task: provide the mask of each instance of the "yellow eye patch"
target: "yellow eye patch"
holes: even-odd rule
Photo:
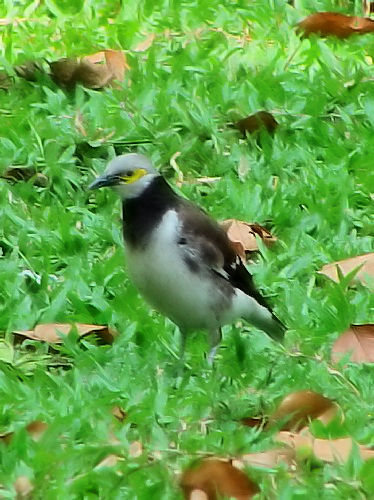
[[[121,176],[121,181],[127,184],[133,183],[140,179],[142,177],[147,174],[147,170],[146,170],[142,168],[138,168],[140,169],[135,169],[131,175],[125,176]]]

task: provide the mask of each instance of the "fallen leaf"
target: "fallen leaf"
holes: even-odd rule
[[[195,490],[192,491],[188,498],[190,499],[188,500],[209,500],[209,498],[207,494],[204,491],[195,489],[197,490]]]
[[[0,71],[0,89],[3,90],[7,91],[8,90],[12,87],[13,83],[13,78],[10,76],[4,71]]]
[[[10,166],[2,173],[0,177],[9,181],[15,182],[20,181],[26,181],[32,178],[36,174],[36,170],[34,167],[24,166]]]
[[[315,392],[308,390],[304,390],[289,394],[283,399],[269,419],[269,425],[275,424],[279,422],[284,422],[282,426],[282,430],[287,430],[298,431],[307,425],[310,421],[324,415],[325,420],[327,410],[335,410],[330,412],[331,419],[336,415],[338,408],[334,402]]]
[[[50,323],[52,324],[40,324],[35,327],[34,330],[20,331],[14,331],[13,333],[21,342],[26,338],[33,340],[43,341],[51,343],[62,343],[61,335],[66,337],[74,326],[70,324]],[[112,343],[117,333],[107,327],[107,326],[74,323],[80,338],[90,334],[95,334],[105,343]]]
[[[337,363],[343,356],[349,353],[351,354],[350,361],[357,363],[374,363],[374,324],[366,324],[362,325],[353,325],[336,340],[332,347],[332,360]]]
[[[23,64],[14,66],[14,70],[17,76],[24,79],[28,81],[37,81],[38,75],[44,72],[44,69],[41,61],[30,60],[32,61],[27,61]]]
[[[44,422],[35,420],[29,423],[26,427],[26,429],[28,433],[35,441],[39,441],[42,436],[48,427],[48,424]]]
[[[353,445],[356,444],[363,461],[374,457],[374,450],[358,444],[350,437],[332,440],[328,439],[318,439],[308,434],[303,435],[286,431],[280,431],[277,436],[277,441],[282,442],[296,451],[299,449],[306,449],[310,448],[314,456],[322,461],[331,462],[337,461],[341,463],[347,461],[350,455]]]
[[[0,433],[0,442],[2,442],[7,445],[10,443],[14,434],[13,430],[12,432]]]
[[[127,413],[124,409],[119,406],[114,406],[111,411],[112,415],[118,420],[121,422],[122,422],[126,419],[127,415]]]
[[[113,454],[110,454],[100,461],[95,467],[95,469],[98,469],[106,467],[114,467],[118,462],[118,461],[122,458],[117,455]]]
[[[326,276],[336,282],[339,282],[337,267],[338,266],[344,276],[348,274],[359,266],[362,266],[355,275],[354,281],[358,281],[364,284],[368,284],[373,283],[374,275],[374,252],[342,260],[324,265],[318,273]]]
[[[152,45],[155,38],[155,34],[153,33],[151,33],[141,42],[132,50],[135,52],[143,52],[147,50]]]
[[[25,498],[29,496],[32,492],[34,488],[33,484],[27,476],[20,476],[15,480],[14,485],[14,487],[17,494],[17,498]]]
[[[347,38],[354,34],[365,34],[374,31],[374,20],[355,16],[350,16],[338,13],[330,12],[317,12],[305,18],[305,19],[298,23],[297,29],[302,32],[304,37],[307,37],[312,34],[316,34],[323,37],[334,36],[342,39]]]
[[[53,80],[59,85],[64,87],[68,87],[73,86],[74,74],[80,64],[77,58],[63,58],[56,61],[50,62],[49,64]]]
[[[101,89],[109,85],[113,85],[114,81],[123,81],[125,72],[129,67],[123,52],[108,49],[97,53],[77,59],[78,58],[65,58],[49,63],[53,79],[59,85],[69,89],[73,88],[76,84],[80,84],[88,88],[95,89]]]
[[[258,249],[256,238],[257,235],[263,240],[265,244],[270,245],[274,243],[277,239],[262,226],[256,223],[250,223],[234,219],[227,219],[220,223],[223,228],[226,232],[235,250],[240,257],[245,261],[245,251],[257,251]]]
[[[113,80],[122,81],[124,80],[125,73],[129,68],[125,55],[122,51],[118,51],[110,49],[107,49],[103,51],[105,57],[105,61],[108,68],[111,73],[111,84]]]
[[[204,492],[207,496],[208,500],[215,500],[221,496],[225,496],[239,500],[244,500],[251,499],[259,490],[258,486],[243,472],[227,461],[216,459],[204,459],[196,465],[184,471],[180,483],[183,490],[185,499],[191,500],[193,492],[197,490]]]
[[[244,425],[251,428],[257,428],[262,427],[267,423],[267,419],[264,417],[244,417],[240,420],[243,425]]]
[[[135,441],[131,443],[129,447],[129,456],[133,458],[137,458],[142,455],[143,451],[143,447],[141,442],[139,441]]]
[[[294,462],[295,458],[295,451],[290,448],[276,448],[268,451],[247,454],[243,455],[240,459],[232,461],[234,466],[240,467],[240,464],[246,465],[250,465],[254,467],[265,468],[271,468],[283,463],[290,465]]]
[[[266,129],[269,133],[273,133],[278,126],[278,123],[272,114],[266,111],[259,111],[242,119],[237,121],[230,125],[230,126],[239,130],[244,137],[246,136],[246,133],[252,134],[257,131],[262,129]]]
[[[49,181],[48,177],[45,175],[36,171],[35,167],[17,166],[9,166],[0,176],[0,177],[10,182],[28,181],[32,178],[32,184],[38,187],[45,187],[48,185]]]

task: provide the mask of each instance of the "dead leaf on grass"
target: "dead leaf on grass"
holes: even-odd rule
[[[4,433],[0,433],[0,442],[2,442],[7,445],[10,443],[14,434],[14,432],[12,431]]]
[[[273,236],[262,226],[256,223],[250,223],[234,219],[227,219],[220,223],[223,228],[226,232],[235,250],[240,257],[245,261],[245,252],[258,251],[258,245],[255,237],[258,236],[263,240],[265,244],[270,246],[278,239]]]
[[[134,52],[143,52],[149,49],[153,43],[156,35],[153,33],[151,33],[133,49]]]
[[[182,476],[180,483],[183,490],[185,499],[191,500],[194,491],[198,490],[204,492],[209,500],[215,500],[223,496],[241,500],[251,499],[259,490],[258,486],[243,472],[227,461],[216,459],[204,459],[196,465],[185,470]]]
[[[285,422],[282,426],[282,430],[287,431],[285,430],[299,431],[309,423],[309,421],[320,417],[324,417],[324,424],[328,415],[332,419],[337,414],[338,408],[336,404],[331,400],[313,391],[308,390],[304,390],[289,394],[282,400],[275,411],[269,419],[269,425],[275,424],[279,422]]]
[[[280,431],[277,436],[277,440],[289,446],[296,451],[306,449],[310,449],[313,455],[318,459],[327,462],[332,462],[337,461],[342,463],[347,461],[350,455],[353,444],[357,445],[360,454],[363,460],[374,458],[374,451],[364,446],[357,444],[351,437],[336,439],[319,439],[315,438],[309,434],[301,434],[284,431]]]
[[[111,411],[112,415],[118,420],[121,422],[123,422],[127,417],[127,413],[122,407],[118,406],[114,406]]]
[[[266,417],[244,417],[240,419],[241,423],[246,426],[251,428],[255,428],[264,427],[266,424],[268,420]]]
[[[83,337],[90,334],[95,334],[105,343],[111,344],[117,334],[107,326],[84,324],[78,323],[70,324],[52,323],[50,324],[40,324],[35,327],[34,330],[20,331],[14,331],[13,333],[21,342],[27,338],[33,340],[43,341],[51,343],[62,343],[61,335],[64,336],[68,335],[74,326],[76,327],[79,337]]]
[[[65,58],[49,63],[53,79],[58,85],[72,89],[76,84],[80,84],[88,88],[95,89],[101,89],[109,85],[113,85],[115,81],[123,81],[125,72],[129,67],[123,52],[107,49],[91,55],[80,58]]]
[[[272,114],[266,111],[260,111],[255,113],[237,121],[230,125],[231,127],[239,130],[244,137],[245,137],[247,133],[252,134],[262,129],[266,129],[269,133],[273,133],[278,126],[278,123]]]
[[[8,90],[12,87],[14,82],[12,77],[7,74],[8,73],[4,71],[0,71],[0,89],[3,90],[7,91]]]
[[[30,496],[34,488],[34,487],[30,479],[26,476],[20,476],[15,480],[14,484],[14,488],[17,494],[17,498],[26,498]]]
[[[337,362],[346,354],[351,353],[350,361],[357,363],[374,363],[374,324],[365,324],[363,325],[353,325],[336,340],[332,347],[332,361]]]
[[[120,456],[114,454],[110,454],[103,459],[95,466],[95,470],[100,469],[105,467],[109,467],[110,468],[115,466],[121,458]]]
[[[305,19],[298,23],[297,28],[298,31],[302,32],[304,37],[308,37],[313,33],[322,37],[334,36],[343,39],[350,37],[351,35],[358,34],[362,35],[374,31],[374,19],[346,15],[333,12],[317,12],[305,18]]]
[[[135,441],[131,443],[129,447],[129,456],[133,458],[137,458],[141,456],[143,453],[143,447],[141,442],[139,441]]]
[[[32,179],[34,185],[40,187],[46,187],[49,182],[48,177],[41,173],[38,173],[34,167],[26,166],[10,166],[2,173],[0,177],[10,182],[28,181]]]
[[[28,433],[35,441],[39,441],[44,433],[48,427],[48,424],[42,421],[40,421],[36,420],[29,423],[26,427],[26,429]]]
[[[241,457],[237,460],[232,461],[234,465],[240,468],[241,466],[250,465],[254,467],[263,468],[271,468],[279,465],[282,463],[290,465],[295,461],[295,451],[290,448],[276,448],[270,450],[256,453],[246,454]]]
[[[43,65],[41,61],[31,60],[19,65],[14,66],[14,70],[17,76],[24,79],[28,81],[37,81],[38,74],[44,73]]]
[[[348,274],[359,266],[362,266],[355,275],[354,281],[359,281],[364,284],[368,284],[373,283],[374,277],[374,252],[350,258],[338,261],[324,265],[318,273],[326,276],[336,282],[339,282],[337,267],[338,266],[344,276]]]

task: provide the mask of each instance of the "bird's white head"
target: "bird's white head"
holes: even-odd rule
[[[103,174],[95,179],[88,189],[97,189],[103,187],[112,187],[120,196],[122,200],[139,197],[148,186],[154,178],[160,175],[158,171],[154,168],[150,159],[143,155],[134,153],[130,153],[116,157],[109,162]]]

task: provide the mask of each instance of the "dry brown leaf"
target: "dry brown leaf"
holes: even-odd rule
[[[204,491],[195,489],[195,490],[192,491],[188,498],[190,499],[188,500],[209,500],[209,498],[208,496]]]
[[[120,459],[122,458],[117,455],[113,454],[110,454],[100,461],[95,467],[95,469],[98,469],[106,467],[114,467]]]
[[[0,177],[8,181],[12,182],[27,181],[32,179],[33,185],[40,187],[45,187],[48,185],[49,181],[48,177],[41,173],[38,173],[34,167],[16,166],[9,166],[3,173]]]
[[[155,34],[153,33],[151,33],[141,42],[132,50],[135,52],[143,52],[147,50],[151,47],[155,38]]]
[[[362,266],[356,274],[354,278],[355,281],[359,281],[364,284],[369,284],[374,282],[374,252],[370,253],[330,263],[323,266],[319,273],[324,275],[336,282],[339,282],[339,278],[336,266],[339,267],[343,275],[348,274],[360,265]]]
[[[240,459],[233,461],[233,465],[240,467],[243,465],[250,465],[254,467],[267,468],[271,468],[283,463],[290,465],[295,461],[295,451],[290,448],[276,448],[268,451],[247,454],[243,455]]]
[[[3,90],[7,91],[8,90],[13,86],[13,83],[14,81],[12,77],[8,75],[5,71],[0,71],[0,89]]]
[[[112,415],[118,420],[121,422],[123,422],[127,417],[127,413],[122,407],[118,406],[114,406],[111,411]]]
[[[88,88],[95,89],[100,89],[113,84],[114,81],[123,81],[125,73],[128,67],[124,52],[107,49],[94,54],[83,57],[79,59],[75,58],[65,58],[50,63],[51,72],[54,80],[57,84],[67,88],[73,88],[76,84],[80,84]]]
[[[307,425],[310,420],[315,419],[323,415],[325,420],[328,414],[331,420],[336,414],[338,409],[335,403],[329,399],[315,392],[308,390],[304,390],[289,394],[282,400],[275,411],[269,419],[269,425],[285,420],[281,430],[289,430],[298,431]],[[329,414],[325,413],[330,410]]]
[[[33,177],[36,173],[36,169],[34,167],[24,166],[10,166],[1,174],[1,178],[5,179],[12,182],[23,181],[27,181]]]
[[[15,481],[14,483],[14,487],[17,494],[17,498],[24,498],[29,497],[29,496],[32,492],[34,488],[33,484],[27,476],[19,476]]]
[[[257,251],[258,249],[256,238],[257,235],[263,240],[265,244],[270,245],[274,243],[277,239],[262,226],[256,223],[250,223],[234,219],[227,219],[220,223],[223,228],[226,232],[235,250],[240,257],[245,261],[245,251]]]
[[[135,441],[131,443],[129,447],[129,456],[133,458],[137,458],[142,455],[143,451],[143,447],[141,442],[139,441]]]
[[[48,424],[44,422],[35,420],[29,423],[26,427],[26,429],[28,433],[35,441],[39,441],[42,436],[48,427]]]
[[[369,363],[374,363],[374,324],[366,324],[364,325],[353,325],[336,340],[332,347],[332,360],[337,363],[342,357],[348,353],[351,353],[350,361],[358,363],[366,362]]]
[[[129,68],[125,55],[122,51],[118,51],[110,49],[107,49],[102,52],[104,52],[106,64],[108,68],[112,75],[112,80],[123,81],[124,79],[125,73]]]
[[[349,16],[338,13],[330,12],[318,12],[309,16],[297,24],[297,28],[302,32],[304,37],[307,37],[312,34],[316,34],[323,37],[334,36],[343,39],[349,37],[354,34],[365,34],[374,31],[374,20],[367,18],[353,16]]]
[[[200,490],[206,494],[209,500],[215,500],[221,496],[225,496],[239,500],[245,500],[250,499],[260,490],[254,482],[250,480],[246,474],[227,461],[216,459],[206,459],[201,461],[198,465],[184,471],[181,480],[181,485],[186,499],[191,500],[193,491]]]
[[[35,327],[34,330],[20,331],[14,331],[13,334],[21,341],[25,340],[25,338],[52,343],[62,343],[61,335],[68,335],[74,326],[70,324],[52,323],[50,324],[40,324]],[[79,336],[83,337],[90,334],[95,334],[105,343],[112,343],[117,333],[110,329],[106,326],[74,323]]]
[[[263,427],[267,422],[267,418],[265,417],[244,417],[240,420],[243,425],[244,425],[251,428],[256,428]]]
[[[34,60],[30,60],[21,65],[14,66],[14,70],[18,77],[22,78],[28,81],[37,81],[38,74],[44,73],[44,69],[41,61]]]
[[[262,129],[266,129],[269,133],[273,133],[278,126],[278,123],[272,114],[266,111],[259,111],[242,119],[237,121],[230,125],[230,126],[239,130],[244,137],[246,136],[246,133],[252,134]]]
[[[56,61],[49,63],[50,68],[52,77],[55,83],[64,87],[70,87],[74,85],[74,74],[80,64],[77,58],[63,58]]]
[[[12,430],[11,432],[1,433],[0,436],[0,442],[2,442],[7,445],[10,443],[14,434],[14,433]]]
[[[315,457],[323,461],[330,462],[336,461],[340,462],[344,462],[348,459],[355,441],[350,437],[332,440],[326,439],[319,439],[315,438],[309,434],[302,435],[286,431],[280,431],[277,436],[277,440],[289,446],[296,451],[309,448]],[[365,460],[370,458],[374,458],[374,451],[364,446],[357,444],[361,457]]]

